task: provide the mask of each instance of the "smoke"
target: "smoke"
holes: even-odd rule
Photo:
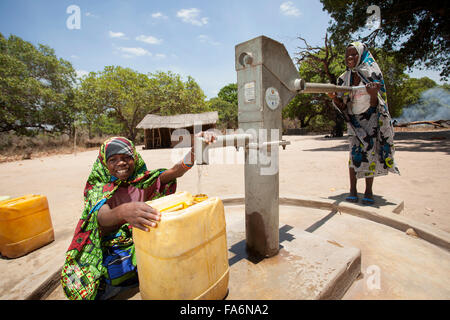
[[[402,115],[398,118],[394,119],[400,122],[427,121],[446,120],[450,120],[450,96],[449,91],[439,87],[435,87],[427,90],[422,93],[418,103],[403,108]]]

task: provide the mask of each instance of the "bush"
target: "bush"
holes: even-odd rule
[[[60,153],[74,153],[74,139],[69,137],[67,134],[60,134],[40,133],[33,136],[24,136],[16,134],[12,131],[0,133],[0,162],[11,161],[15,161],[23,159],[29,159],[32,157],[46,156],[51,154]],[[97,148],[110,136],[97,136],[90,139],[89,140],[87,132],[82,131],[77,132],[76,149],[82,151],[87,148]]]

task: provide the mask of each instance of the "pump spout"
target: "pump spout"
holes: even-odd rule
[[[250,134],[245,134],[234,134],[217,136],[214,142],[207,144],[203,137],[195,137],[194,144],[195,160],[197,165],[209,165],[209,155],[208,153],[209,149],[214,148],[225,147],[229,146],[240,147],[244,147],[248,145],[253,140],[253,136]]]

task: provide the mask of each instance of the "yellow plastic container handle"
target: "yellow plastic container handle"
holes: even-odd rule
[[[208,196],[204,194],[200,194],[193,197],[193,202],[190,202],[182,201],[170,206],[159,210],[161,213],[177,207],[180,206],[182,207],[175,210],[171,210],[171,212],[185,209],[193,205],[208,199]]]
[[[193,204],[187,204],[187,203],[183,201],[184,202],[180,202],[173,205],[159,210],[159,212],[169,211],[168,210],[170,209],[178,207],[178,206],[182,206],[181,208],[174,210],[171,211],[175,211],[182,210],[184,209],[192,205]]]

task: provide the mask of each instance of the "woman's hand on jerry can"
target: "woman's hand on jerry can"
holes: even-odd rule
[[[144,202],[131,202],[124,204],[122,218],[127,222],[133,227],[140,229],[144,231],[148,231],[148,227],[157,227],[157,222],[161,220],[161,215],[159,211],[153,208]]]

